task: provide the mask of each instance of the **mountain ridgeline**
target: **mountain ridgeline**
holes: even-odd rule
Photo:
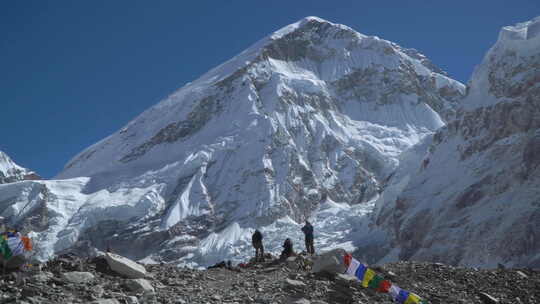
[[[346,26],[310,16],[273,33],[230,60],[183,87],[127,124],[124,128],[77,154],[54,180],[17,182],[0,186],[1,215],[20,228],[32,231],[40,258],[46,259],[60,251],[89,243],[101,249],[112,243],[118,253],[147,262],[162,261],[191,266],[209,265],[224,259],[243,260],[249,255],[250,235],[255,227],[264,232],[270,251],[277,249],[285,234],[299,241],[298,225],[306,218],[314,219],[317,250],[344,246],[371,260],[412,259],[483,266],[499,263],[534,265],[540,260],[532,254],[540,249],[538,211],[538,104],[540,76],[539,19],[503,29],[498,41],[475,72],[469,88],[450,78],[419,52],[373,36],[363,35]],[[503,248],[508,235],[512,235],[513,248]]]

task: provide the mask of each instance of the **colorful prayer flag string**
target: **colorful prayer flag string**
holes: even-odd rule
[[[378,275],[374,271],[358,261],[350,254],[346,254],[344,258],[344,263],[347,267],[346,273],[357,278],[363,287],[376,289],[378,292],[389,293],[396,302],[400,304],[425,304],[418,295],[402,289],[398,286]]]
[[[32,244],[30,239],[26,236],[22,236],[19,234],[9,232],[0,237],[0,254],[4,260],[9,260],[11,257],[24,254],[26,250],[27,251],[32,251]]]

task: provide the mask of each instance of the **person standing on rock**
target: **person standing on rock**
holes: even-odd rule
[[[310,222],[307,219],[304,226],[301,229],[305,236],[305,244],[307,253],[312,255],[315,254],[314,245],[314,235],[313,233],[314,229]]]
[[[255,231],[252,236],[252,244],[256,251],[255,260],[258,261],[264,261],[264,247],[262,241],[263,237],[262,233],[258,230],[255,230]]]

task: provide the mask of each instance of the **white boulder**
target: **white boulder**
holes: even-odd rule
[[[337,248],[330,251],[324,253],[317,257],[314,261],[312,270],[314,273],[327,272],[333,274],[341,274],[345,272],[347,268],[344,263],[344,258],[347,253],[344,249]]]
[[[146,269],[141,265],[129,259],[119,255],[111,253],[106,253],[105,256],[107,262],[110,268],[115,272],[126,277],[131,279],[135,279],[144,278],[146,275]]]

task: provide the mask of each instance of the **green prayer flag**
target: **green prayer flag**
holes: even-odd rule
[[[381,283],[384,279],[380,276],[379,275],[375,275],[370,281],[368,287],[377,289]]]
[[[0,237],[0,252],[6,261],[12,257],[12,253],[10,249],[6,240],[2,237]]]

